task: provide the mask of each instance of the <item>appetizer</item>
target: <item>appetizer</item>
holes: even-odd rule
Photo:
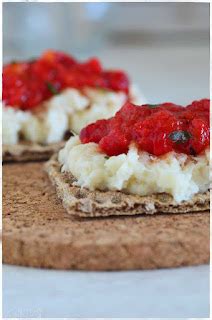
[[[8,64],[3,67],[3,160],[17,160],[38,159],[47,158],[60,147],[65,139],[70,136],[72,130],[77,133],[86,125],[101,118],[107,119],[114,115],[126,101],[142,102],[143,98],[139,91],[130,82],[127,74],[120,70],[104,70],[100,62],[96,57],[84,62],[80,62],[69,55],[62,52],[47,50],[40,57],[26,61],[14,61]]]
[[[179,213],[205,211],[209,209],[209,156],[210,132],[209,113],[210,100],[206,99],[194,102],[185,107],[171,103],[160,103],[156,105],[147,104],[140,106],[127,102],[114,116],[109,119],[98,120],[82,129],[79,135],[70,138],[66,143],[64,148],[47,163],[46,168],[52,182],[56,187],[59,196],[62,200],[65,207],[69,213],[81,216],[92,216],[127,215],[150,213]]]

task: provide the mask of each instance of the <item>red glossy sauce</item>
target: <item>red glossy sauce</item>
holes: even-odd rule
[[[139,150],[158,156],[165,154],[171,151],[175,151],[179,153],[184,153],[195,156],[202,152],[209,144],[210,135],[209,112],[210,100],[204,99],[199,101],[195,101],[186,107],[179,106],[172,103],[166,103],[155,105],[150,105],[136,106],[130,103],[126,103],[114,117],[107,120],[100,120],[83,128],[80,134],[80,138],[82,143],[94,142],[99,144],[100,148],[109,156],[118,155],[123,153],[127,153],[131,142],[135,142]]]
[[[86,86],[100,88],[110,89],[116,91],[123,91],[128,93],[129,85],[129,80],[127,75],[122,71],[104,71],[98,59],[94,58],[83,63],[79,62],[65,53],[50,50],[43,53],[40,58],[31,61],[21,62],[15,62],[8,64],[3,67],[3,100],[5,104],[19,108],[23,110],[32,109],[55,94],[66,88],[74,88],[81,89]]]

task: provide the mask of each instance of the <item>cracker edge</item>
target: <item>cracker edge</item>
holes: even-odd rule
[[[50,144],[48,145],[42,145],[34,143],[29,144],[23,143],[19,143],[15,145],[3,145],[2,151],[2,155],[3,163],[14,162],[38,161],[42,161],[47,160],[56,152],[57,152],[64,146],[65,142],[66,141],[62,141],[62,142]]]
[[[180,205],[174,201],[172,197],[167,194],[155,194],[148,196],[140,196],[127,194],[117,191],[90,191],[86,189],[75,186],[69,182],[75,178],[70,175],[66,178],[65,174],[60,172],[60,165],[57,159],[57,153],[45,165],[45,169],[52,183],[56,188],[57,195],[62,201],[64,207],[70,215],[74,215],[80,217],[99,217],[116,216],[145,214],[164,213],[168,214],[181,213],[191,213],[208,211],[209,209],[210,196],[208,191],[204,193],[198,193],[190,201],[183,201]]]

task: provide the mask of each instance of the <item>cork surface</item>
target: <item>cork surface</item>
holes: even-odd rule
[[[189,201],[184,201],[179,204],[175,202],[172,196],[165,193],[155,194],[147,196],[142,196],[124,193],[117,191],[98,191],[100,190],[91,191],[85,188],[81,189],[80,187],[74,185],[75,180],[74,176],[67,172],[61,173],[61,167],[55,154],[45,165],[46,170],[52,183],[56,188],[58,196],[62,201],[64,207],[70,215],[76,215],[80,217],[102,217],[111,216],[147,214],[164,213],[172,214],[175,213],[181,213],[205,211],[209,211],[209,191],[202,193],[195,194]]]
[[[68,215],[62,205],[43,168],[43,163],[30,163],[5,164],[3,168],[3,263],[29,266],[62,269],[107,270],[150,269],[156,268],[203,264],[209,262],[209,212],[166,215],[167,214],[126,217],[91,218],[76,218]]]

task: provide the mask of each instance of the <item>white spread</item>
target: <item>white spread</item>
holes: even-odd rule
[[[19,136],[20,131],[24,123],[30,118],[30,114],[27,112],[23,112],[19,110],[15,109],[11,107],[4,107],[3,105],[2,118],[2,140],[4,144],[15,144],[18,142]]]
[[[99,119],[107,119],[115,115],[115,114],[125,102],[127,97],[125,93],[121,92],[115,92],[102,89],[94,89],[90,88],[86,90],[85,89],[85,93],[88,98],[90,102],[90,107],[80,112],[75,112],[71,118],[70,126],[75,132],[79,133],[80,130],[88,124],[94,122]]]
[[[123,154],[116,156],[108,157],[100,151],[98,144],[93,143],[81,144],[78,136],[69,139],[64,147],[59,153],[59,161],[62,166],[61,170],[71,172],[77,180],[76,185],[93,190],[97,189],[102,190],[120,190],[127,193],[142,195],[147,195],[164,192],[172,195],[175,201],[179,203],[184,200],[188,200],[195,194],[199,192],[205,192],[209,187],[209,149],[197,157],[192,157],[185,154],[179,154],[172,152],[160,157],[153,156],[145,152],[141,152],[132,144],[127,154]]]
[[[43,144],[47,144],[61,141],[63,138],[66,131],[73,130],[78,133],[87,124],[102,118],[108,118],[113,116],[120,108],[123,105],[127,98],[126,94],[122,92],[117,92],[100,89],[87,88],[82,92],[76,89],[70,88],[65,90],[60,94],[53,97],[31,111],[22,111],[8,106],[3,108],[3,144],[17,144],[19,137],[19,133],[26,140]],[[145,103],[145,99],[134,86],[130,92],[130,98],[133,103]]]

